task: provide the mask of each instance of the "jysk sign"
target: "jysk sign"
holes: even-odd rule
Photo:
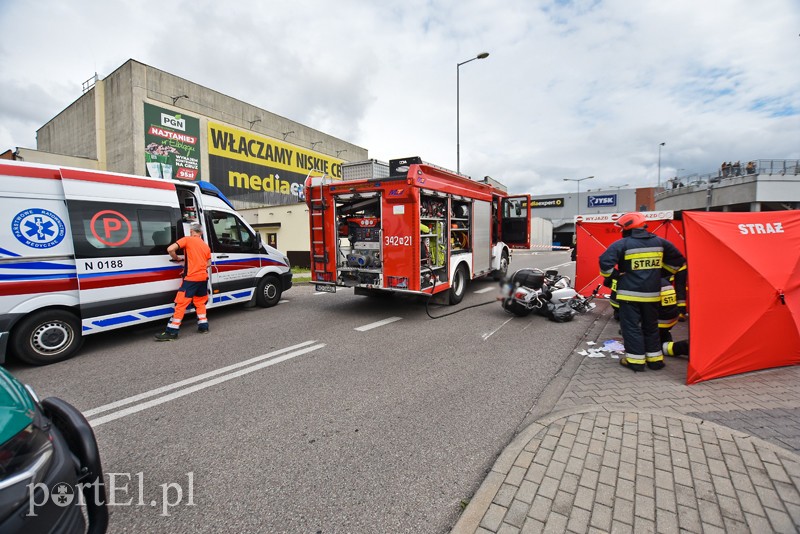
[[[611,194],[609,195],[592,195],[588,196],[587,201],[587,205],[589,208],[598,207],[615,207],[617,204],[617,194]]]
[[[531,199],[531,208],[551,208],[555,207],[559,208],[564,206],[564,198],[540,199]]]

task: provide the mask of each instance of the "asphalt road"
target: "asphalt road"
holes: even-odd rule
[[[236,307],[209,311],[211,334],[200,335],[190,317],[176,342],[155,343],[151,337],[164,327],[158,324],[88,337],[78,357],[46,367],[7,366],[19,379],[32,385],[41,397],[60,396],[88,414],[98,439],[105,471],[114,474],[110,532],[447,532],[461,514],[460,501],[472,497],[495,459],[525,422],[541,393],[596,318],[592,312],[569,323],[553,323],[540,316],[518,318],[505,313],[496,300],[496,281],[473,281],[463,302],[457,307],[430,307],[434,316],[464,310],[435,320],[427,315],[425,305],[412,299],[355,297],[350,289],[331,294],[316,294],[310,285],[302,284],[285,293],[282,304],[270,309]],[[568,252],[515,253],[511,268],[558,266],[562,274],[574,274]]]

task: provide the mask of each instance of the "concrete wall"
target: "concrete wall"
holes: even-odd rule
[[[294,132],[286,136],[285,142],[309,149],[315,142],[314,151],[333,156],[339,151],[343,151],[340,157],[348,161],[359,161],[368,159],[368,151],[361,147],[286,118],[152,67],[130,60],[132,65],[134,92],[139,98],[133,98],[138,103],[141,120],[137,134],[142,139],[141,154],[144,150],[143,137],[143,100],[180,112],[184,112],[200,118],[200,143],[206,160],[201,162],[202,167],[208,169],[207,152],[207,126],[208,118],[283,141],[285,132]],[[139,164],[144,174],[144,161],[141,157]],[[173,104],[173,97],[187,95],[177,99]]]
[[[127,62],[110,75],[96,85],[102,89],[102,93],[98,92],[98,98],[104,96],[104,107],[105,119],[102,124],[104,131],[99,131],[98,135],[104,137],[107,169],[117,172],[132,174],[145,175],[143,152],[143,105],[132,91],[135,63]]]
[[[61,166],[98,170],[98,162],[94,159],[60,155],[23,148],[17,148],[17,157],[9,158],[30,163],[36,163]]]
[[[37,131],[37,147],[39,151],[85,158],[97,159],[95,94],[95,89],[91,89],[74,102],[55,117],[49,121]]]
[[[332,156],[340,153],[340,158],[346,161],[361,161],[369,158],[366,149],[179,77],[130,59],[105,78],[101,80],[63,111],[49,121],[37,131],[37,147],[39,151],[99,160],[98,167],[117,172],[141,175],[146,175],[144,156],[144,102],[200,118],[200,166],[207,172],[203,179],[208,179],[208,150],[207,127],[209,119],[284,141],[284,132],[294,132],[286,136],[285,142],[309,149],[313,146],[315,152]]]

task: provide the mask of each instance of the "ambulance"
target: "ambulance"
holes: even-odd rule
[[[273,307],[292,283],[289,260],[284,254],[262,242],[258,233],[244,221],[227,198],[210,183],[160,179],[64,167],[0,161],[0,364],[9,354],[36,366],[68,359],[79,350],[84,336],[150,321],[167,321],[173,312],[173,300],[182,280],[183,263],[173,262],[167,252],[168,245],[188,234],[191,223],[200,223],[213,255],[209,281],[209,308],[238,303]]]

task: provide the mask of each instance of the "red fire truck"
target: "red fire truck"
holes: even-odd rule
[[[343,168],[344,180],[331,182],[324,176],[308,176],[305,185],[305,199],[309,207],[312,281],[318,291],[335,292],[337,287],[353,287],[356,294],[373,294],[379,292],[395,292],[436,295],[437,301],[456,304],[462,300],[468,280],[492,274],[498,278],[506,273],[511,257],[511,248],[530,248],[530,195],[509,196],[499,188],[424,162],[418,157],[390,160],[388,167],[373,160],[367,161],[369,171],[361,179],[349,179]]]

